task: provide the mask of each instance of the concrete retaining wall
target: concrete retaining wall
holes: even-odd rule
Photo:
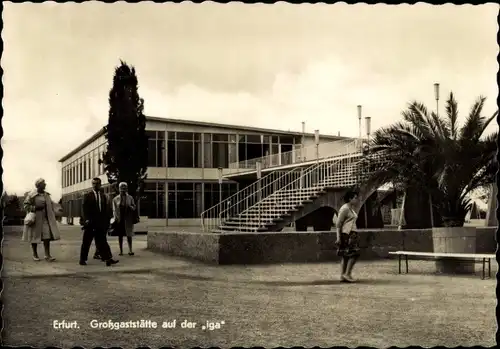
[[[150,231],[147,240],[147,246],[150,250],[212,263],[223,264],[261,264],[322,262],[338,260],[334,243],[336,239],[336,233],[332,231],[326,232],[283,232],[261,233],[227,233],[221,234],[197,232],[178,232]],[[389,258],[389,251],[404,250],[427,252],[433,252],[432,229],[423,230],[364,230],[360,231],[362,254],[364,260]],[[496,249],[495,233],[497,228],[477,228],[476,253],[495,253]]]

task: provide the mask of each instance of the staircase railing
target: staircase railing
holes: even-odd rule
[[[281,171],[274,171],[263,177],[259,180],[244,188],[201,213],[201,224],[203,232],[207,232],[212,230],[220,225],[220,213],[232,203],[241,201],[241,199],[251,195],[258,190],[259,186],[265,186],[268,184],[273,182],[289,171],[290,170],[283,170]]]
[[[255,192],[236,203],[222,212],[220,221],[222,222],[226,219],[236,217],[241,218],[241,213],[256,205],[263,200],[270,196],[284,186],[300,177],[305,170],[316,165],[312,165],[307,168],[300,167],[292,169],[272,182],[260,188]],[[243,225],[240,219],[239,229]]]
[[[301,174],[298,178],[284,186],[263,200],[262,200],[241,213],[247,213],[249,210],[256,209],[267,213],[282,212],[284,204],[288,202],[292,202],[294,196],[300,198],[301,194],[313,194],[311,189],[319,189],[329,184],[329,182],[335,181],[335,174],[339,172],[338,169],[346,168],[350,168],[359,161],[354,155],[359,155],[359,149],[358,142],[354,141],[347,145],[344,154],[346,155],[332,157],[329,161],[323,161],[310,167]],[[277,215],[271,214],[272,217],[266,218],[259,216],[258,220],[259,228],[272,220]],[[263,202],[271,204],[264,209],[261,207]],[[245,225],[240,219],[240,226]]]
[[[268,168],[276,167],[309,161],[313,161],[317,158],[321,159],[339,156],[341,155],[345,147],[353,143],[360,144],[358,138],[354,141],[351,139],[342,139],[324,143],[308,145],[302,148],[297,148],[290,151],[273,154],[261,157],[229,164],[229,173],[245,172],[251,170],[255,170],[257,162],[261,163],[263,169]]]

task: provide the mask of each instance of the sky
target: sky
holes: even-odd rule
[[[1,63],[4,73],[3,162],[5,191],[21,194],[32,188],[37,177],[46,178],[48,191],[57,199],[61,192],[59,159],[106,124],[108,115],[108,94],[111,87],[114,69],[122,59],[136,68],[139,81],[139,94],[145,101],[145,114],[151,116],[301,131],[301,121],[306,122],[306,131],[346,136],[358,136],[357,105],[363,105],[363,116],[371,116],[373,130],[400,120],[402,112],[410,101],[419,100],[434,110],[436,105],[433,84],[440,83],[441,100],[454,91],[463,121],[477,96],[488,96],[484,112],[487,117],[495,111],[498,92],[496,77],[498,47],[496,42],[498,5],[403,5],[292,4],[278,3],[274,5],[233,3],[229,4],[204,3],[158,4],[149,2],[140,4],[87,2],[83,3],[5,3],[2,34],[4,45]],[[442,100],[439,111],[444,112]]]

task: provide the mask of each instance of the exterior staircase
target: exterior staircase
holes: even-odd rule
[[[322,163],[307,170],[297,179],[237,215],[223,221],[219,228],[223,231],[260,232],[281,230],[285,226],[306,215],[308,206],[312,206],[314,202],[332,190],[343,189],[357,184],[357,179],[355,173],[355,158],[348,157],[330,162]]]
[[[318,160],[315,164],[307,166],[299,166],[286,171],[274,171],[215,206],[201,214],[203,230],[207,232],[254,232],[277,231],[309,213],[316,200],[319,200],[333,190],[344,189],[356,185],[360,182],[356,175],[361,155],[357,142],[353,142],[339,155],[329,158]]]

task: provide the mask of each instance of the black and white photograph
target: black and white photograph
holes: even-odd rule
[[[463,5],[334,3],[329,4],[181,2],[140,3],[86,1],[81,3],[31,2],[2,4],[2,180],[2,345],[10,347],[151,347],[371,347],[496,346],[497,209],[498,71],[498,4]]]

